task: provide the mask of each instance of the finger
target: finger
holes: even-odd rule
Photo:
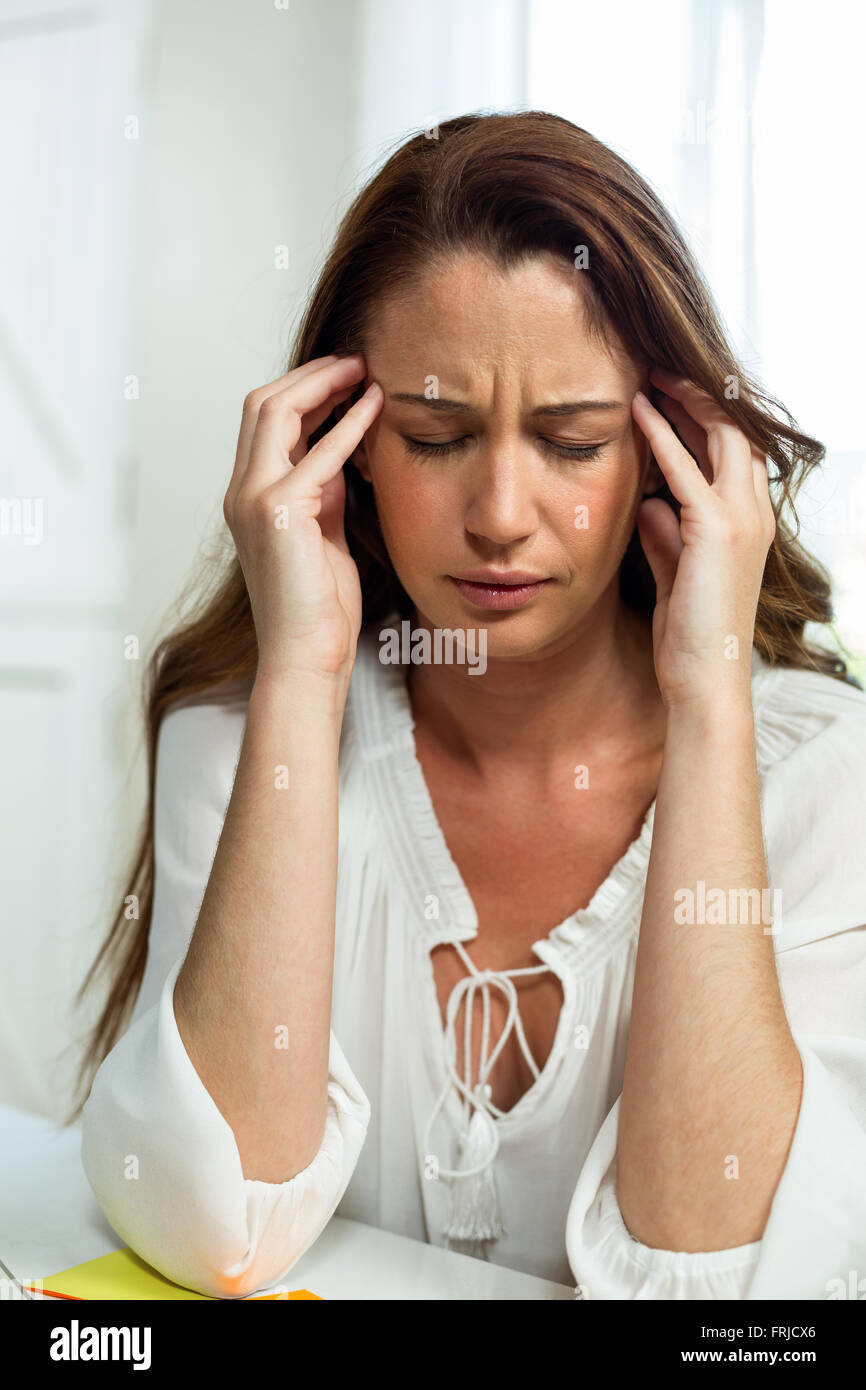
[[[644,500],[639,507],[637,520],[640,541],[655,580],[657,602],[665,601],[672,590],[680,555],[684,547],[681,537],[679,521],[668,503],[658,497]]]
[[[269,383],[248,393],[244,401],[234,465],[226,495],[224,509],[229,515],[238,489],[248,467],[250,450],[261,404],[269,397],[284,389],[294,381],[300,380],[329,366],[348,359],[332,354],[321,358],[312,359]],[[355,354],[359,361],[363,360],[360,354]]]
[[[241,481],[241,486],[258,492],[278,481],[294,468],[290,455],[296,448],[303,429],[303,415],[328,402],[332,394],[363,377],[366,369],[362,357],[341,359],[291,382],[288,386],[269,395],[261,402],[252,438],[246,472]]]
[[[768,458],[753,450],[752,465],[755,494],[759,510],[766,526],[769,539],[767,544],[772,544],[776,534],[776,518],[769,486],[769,477]]]
[[[312,434],[333,412],[336,407],[358,391],[358,384],[353,382],[342,389],[333,393],[325,403],[316,409],[303,415],[301,433],[298,443],[291,452],[290,457],[292,463],[297,464],[307,451],[309,438]]]
[[[686,378],[654,366],[650,372],[650,380],[681,404],[687,412],[706,432],[706,451],[712,469],[713,481],[721,495],[743,497],[749,474],[746,467],[751,457],[750,445],[744,434],[711,396]]]
[[[713,483],[713,474],[707,451],[707,435],[678,402],[665,394],[656,407],[674,427],[682,442],[694,458],[708,482]]]
[[[311,360],[281,376],[275,380],[249,392],[244,401],[235,462],[235,470],[245,471],[248,460],[250,446],[260,405],[268,396],[286,387],[292,379],[300,378],[328,364],[340,360],[335,353],[325,357]]]
[[[345,531],[345,505],[346,487],[345,470],[338,470],[335,475],[322,489],[318,520],[323,536],[346,554],[350,553]]]
[[[674,496],[681,504],[698,506],[703,504],[709,485],[695,460],[677,437],[671,425],[641,392],[636,392],[632,402],[633,415],[649,442],[654,456]]]
[[[378,383],[373,382],[361,398],[350,408],[327,434],[315,444],[296,469],[297,480],[304,486],[324,486],[342,467],[357,447],[365,433],[381,410],[384,400],[384,393]]]

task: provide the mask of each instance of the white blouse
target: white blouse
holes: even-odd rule
[[[89,1182],[114,1229],[142,1257],[179,1284],[220,1297],[241,1297],[283,1281],[334,1213],[422,1241],[454,1248],[576,1288],[576,1296],[592,1299],[848,1298],[866,1267],[866,692],[824,675],[768,665],[753,648],[752,681],[765,846],[771,887],[781,890],[782,922],[774,938],[782,997],[804,1067],[803,1097],[793,1141],[761,1241],[735,1248],[691,1254],[650,1248],[631,1237],[614,1195],[617,1122],[628,1035],[635,957],[655,805],[650,806],[641,831],[589,903],[533,944],[540,965],[559,976],[565,997],[551,1054],[527,1092],[508,1113],[494,1112],[481,1080],[457,1076],[452,1028],[443,1029],[429,952],[442,941],[470,949],[477,932],[477,914],[441,831],[415,749],[404,667],[379,663],[377,634],[364,631],[352,675],[340,743],[339,855],[328,1115],[321,1148],[307,1168],[282,1184],[244,1178],[234,1134],[196,1072],[176,1028],[172,992],[195,925],[232,788],[244,728],[246,701],[189,703],[168,713],[161,728],[157,760],[155,896],[147,968],[131,1025],[98,1070],[83,1116],[82,1157]],[[452,1016],[467,990],[511,989],[506,972],[476,972],[466,955],[467,978],[451,994]]]

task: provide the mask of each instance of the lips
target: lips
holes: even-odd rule
[[[508,572],[507,579],[484,571],[473,572],[482,575],[483,579],[449,576],[451,581],[466,600],[474,606],[490,610],[503,610],[521,607],[538,596],[551,581],[537,576],[522,576],[521,572]]]
[[[452,577],[462,582],[483,584],[488,587],[508,588],[522,585],[546,582],[546,577],[529,572],[517,570],[507,571],[501,571],[480,569],[471,571]]]

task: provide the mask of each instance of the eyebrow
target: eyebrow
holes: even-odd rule
[[[585,399],[580,401],[555,403],[536,407],[531,412],[532,417],[542,416],[567,417],[588,412],[602,410],[610,411],[624,409],[624,403],[618,401]],[[446,398],[429,398],[421,393],[393,392],[388,395],[391,401],[422,405],[434,411],[453,413],[475,413],[476,408],[470,404]]]

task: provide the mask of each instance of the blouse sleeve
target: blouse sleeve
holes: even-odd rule
[[[861,845],[866,805],[866,697],[846,686],[831,691],[809,672],[813,698],[807,709],[789,687],[780,686],[767,717],[779,723],[766,742],[780,756],[762,780],[762,810],[770,885],[781,889],[782,923],[774,941],[782,1000],[803,1065],[803,1091],[793,1139],[760,1241],[713,1252],[679,1252],[651,1248],[634,1239],[624,1223],[615,1192],[619,1097],[604,1121],[580,1173],[567,1218],[566,1247],[579,1295],[591,1299],[689,1300],[862,1298],[866,1283],[866,875]],[[816,706],[824,698],[831,717],[816,721]]]
[[[369,1103],[331,1031],[326,1125],[321,1146],[308,1166],[285,1183],[245,1179],[234,1134],[198,1075],[176,1028],[173,991],[200,909],[232,787],[243,724],[236,711],[213,704],[175,709],[165,717],[160,732],[156,776],[154,901],[147,968],[130,1027],[99,1067],[82,1118],[82,1161],[89,1183],[114,1230],[135,1252],[175,1283],[220,1298],[239,1298],[281,1282],[330,1220],[351,1178],[365,1139],[370,1116]]]

